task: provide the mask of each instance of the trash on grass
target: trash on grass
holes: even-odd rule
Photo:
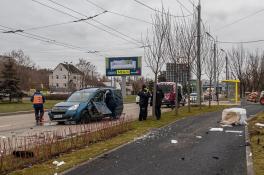
[[[212,128],[208,131],[214,131],[214,132],[218,131],[219,132],[223,132],[223,128]]]
[[[246,109],[240,108],[230,108],[228,109],[224,109],[222,113],[222,119],[221,124],[228,125],[233,125],[233,124],[237,125],[241,124],[239,125],[245,125],[247,124],[246,120],[247,118],[246,113]]]
[[[64,164],[66,163],[63,161],[59,162],[57,161],[53,161],[53,164],[57,166],[58,167]]]
[[[196,136],[196,138],[201,139],[202,139],[202,136]]]
[[[172,145],[173,144],[177,144],[179,142],[176,140],[171,140]]]
[[[224,131],[227,133],[237,133],[242,134],[243,132],[244,131],[239,131],[229,130]]]
[[[256,123],[255,125],[260,127],[264,127],[264,124],[260,123]]]

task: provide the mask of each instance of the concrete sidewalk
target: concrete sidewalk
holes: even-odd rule
[[[246,157],[245,134],[244,126],[239,126],[231,128],[225,128],[224,130],[242,131],[242,134],[221,132],[209,132],[209,128],[214,127],[219,127],[218,121],[221,119],[221,112],[214,112],[181,120],[166,127],[152,131],[149,135],[108,154],[102,156],[92,162],[88,162],[80,166],[65,173],[67,175],[84,175],[88,174],[97,175],[106,175],[110,174],[119,175],[136,175],[140,174],[149,175],[173,175],[177,174],[182,175],[242,175],[247,173]],[[253,115],[263,110],[263,107],[259,105],[250,105],[245,108],[249,108],[249,115]],[[177,143],[171,143],[173,139]],[[201,138],[196,137],[201,135]]]

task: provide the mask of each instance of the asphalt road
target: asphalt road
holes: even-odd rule
[[[202,115],[198,117],[190,117],[179,121],[164,128],[152,131],[151,134],[145,137],[101,157],[76,168],[66,173],[68,175],[139,175],[137,174],[144,175],[245,175],[247,171],[246,162],[245,130],[244,126],[238,126],[230,128],[224,128],[224,132],[210,132],[208,128],[215,127],[220,127],[218,123],[221,119],[221,112],[215,112]],[[249,105],[245,106],[248,116],[254,115],[258,112],[263,111],[264,107],[259,105]],[[225,130],[243,131],[243,134],[233,133],[226,133]],[[177,140],[178,143],[173,144],[170,140]],[[201,140],[195,136],[202,136]]]
[[[67,125],[55,125],[58,123],[54,122],[50,122],[48,115],[45,112],[44,118],[45,122],[43,126],[37,126],[36,127],[34,114],[30,114],[25,114],[9,116],[1,116],[0,119],[0,136],[10,137],[15,135],[16,136],[25,136],[29,134],[39,133],[45,131],[52,131],[61,129],[67,127],[73,127],[75,126]],[[139,109],[138,105],[134,104],[130,103],[132,104],[125,104],[124,107],[124,111],[123,111],[126,115],[126,117],[135,118],[135,119],[138,117]]]

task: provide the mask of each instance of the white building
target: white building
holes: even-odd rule
[[[74,65],[70,64],[66,64],[60,63],[53,71],[49,76],[49,84],[51,91],[64,92],[66,92],[81,89],[82,87],[82,81],[83,73],[77,68]]]

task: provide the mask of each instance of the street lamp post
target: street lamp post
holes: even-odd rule
[[[226,57],[225,55],[226,69],[226,80],[230,79],[229,78],[229,74],[228,63],[228,56],[225,50],[223,49],[220,50],[225,53]],[[226,84],[227,98],[229,97],[229,87],[228,83]]]

